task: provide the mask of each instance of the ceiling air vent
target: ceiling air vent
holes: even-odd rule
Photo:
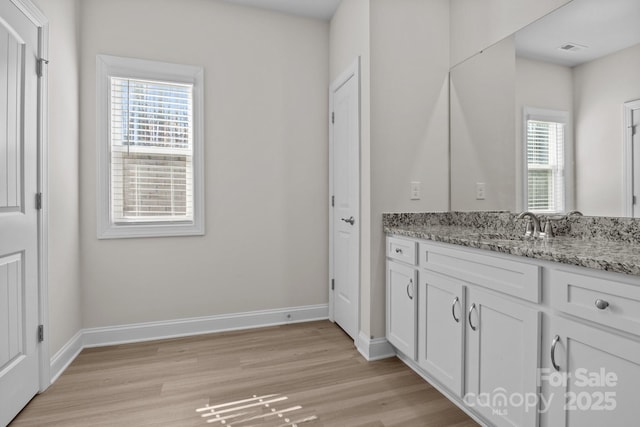
[[[576,43],[564,43],[557,49],[564,51],[569,51],[573,52],[582,50],[587,49],[587,46],[580,45]]]

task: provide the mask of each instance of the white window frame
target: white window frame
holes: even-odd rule
[[[565,123],[564,136],[564,198],[563,203],[564,209],[560,212],[553,212],[536,210],[531,212],[543,214],[551,214],[567,212],[574,209],[573,148],[573,129],[570,112],[565,111],[548,109],[524,106],[523,108],[522,127],[522,196],[521,204],[523,211],[530,210],[528,206],[528,137],[527,124],[528,120],[547,121],[561,123]]]
[[[102,239],[205,235],[204,219],[204,128],[203,111],[204,99],[203,95],[204,69],[200,67],[106,55],[97,55],[96,64],[97,108],[96,124],[97,134],[97,238]],[[188,84],[193,84],[193,221],[140,222],[128,223],[115,223],[111,217],[110,116],[110,80],[111,76],[135,79],[161,81]]]

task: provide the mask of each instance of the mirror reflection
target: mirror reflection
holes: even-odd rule
[[[640,120],[640,27],[640,2],[636,0],[575,0],[451,69],[451,210],[529,210],[542,213],[560,213],[578,209],[587,215],[608,216],[640,216],[640,212],[634,210],[634,194],[640,203],[640,153],[634,153],[632,147],[640,132],[632,133]]]

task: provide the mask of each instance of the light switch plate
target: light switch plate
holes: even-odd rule
[[[477,182],[476,185],[476,200],[484,200],[486,196],[486,186],[484,182]]]
[[[415,181],[410,183],[410,200],[418,200],[420,199],[421,191],[421,183],[419,182],[415,182]]]

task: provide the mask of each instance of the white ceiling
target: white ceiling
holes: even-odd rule
[[[341,0],[223,0],[230,3],[270,10],[296,15],[325,20],[330,20],[337,8]]]
[[[552,62],[571,67],[640,43],[640,0],[574,0],[568,4],[524,28],[516,33],[516,47],[519,56]],[[574,51],[563,51],[558,48],[567,42],[588,47],[586,49]]]

